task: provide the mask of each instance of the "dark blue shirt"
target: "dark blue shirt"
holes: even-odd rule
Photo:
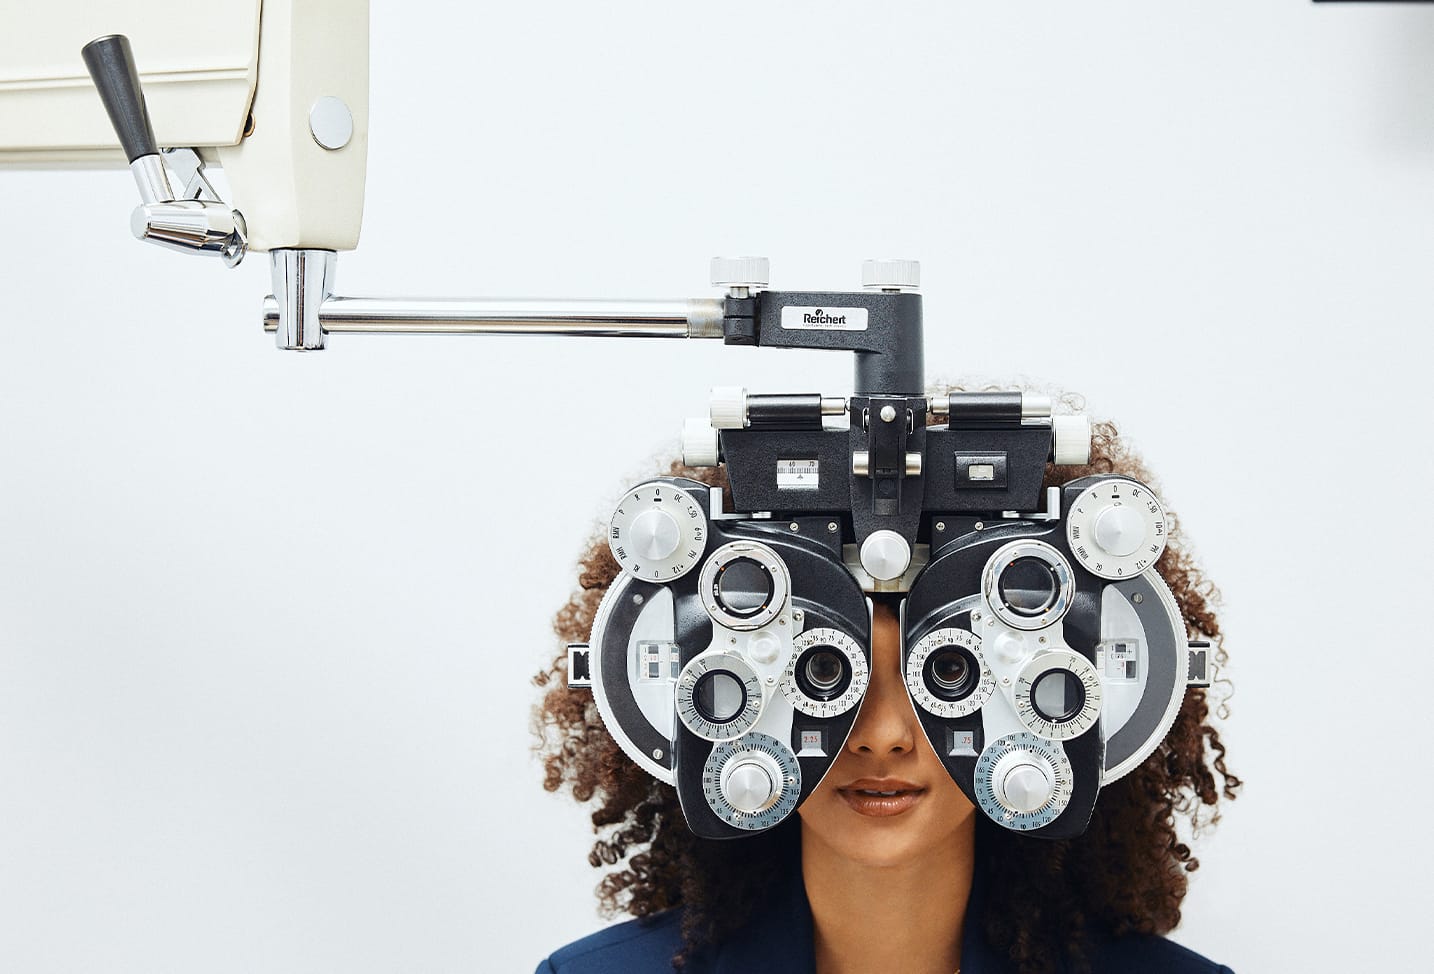
[[[750,920],[739,931],[690,959],[683,974],[811,974],[815,969],[810,909],[799,874],[754,911]],[[671,974],[673,956],[681,945],[681,910],[670,910],[652,917],[617,924],[559,949],[538,966],[536,974]],[[1135,936],[1096,943],[1090,962],[1092,974],[1233,974],[1230,970],[1162,937]],[[962,945],[961,974],[1007,974],[1010,966],[986,942],[981,931],[981,890],[973,888],[967,912]],[[901,971],[900,958],[893,958],[892,971]]]

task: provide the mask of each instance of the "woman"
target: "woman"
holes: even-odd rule
[[[674,791],[626,758],[603,727],[589,693],[566,689],[564,653],[536,681],[548,689],[536,713],[549,791],[569,787],[577,801],[593,803],[592,821],[600,836],[588,858],[596,868],[612,867],[597,889],[604,908],[638,917],[560,949],[538,967],[539,974],[797,971],[825,974],[895,971],[938,974],[990,972],[1229,971],[1159,936],[1177,926],[1189,874],[1199,863],[1176,833],[1177,817],[1197,828],[1215,820],[1218,800],[1234,798],[1241,782],[1224,767],[1224,747],[1210,722],[1205,690],[1190,690],[1169,736],[1139,768],[1102,790],[1088,830],[1078,838],[1060,841],[1032,839],[987,824],[946,772],[921,730],[900,673],[900,630],[893,603],[878,595],[872,628],[872,676],[853,731],[827,776],[793,816],[772,831],[725,843],[699,840],[688,832]],[[1156,566],[1173,592],[1192,635],[1212,640],[1223,663],[1213,588],[1195,568],[1172,522],[1167,549]],[[562,643],[585,640],[600,597],[620,570],[600,535],[581,561],[580,587],[554,621]],[[1109,424],[1099,424],[1088,467],[1047,467],[1048,486],[1094,473],[1119,473],[1152,482]],[[670,473],[725,487],[725,471],[673,464]]]

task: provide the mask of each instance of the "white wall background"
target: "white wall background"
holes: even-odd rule
[[[1030,378],[1083,391],[1095,416],[1117,418],[1160,475],[1166,497],[1223,593],[1236,696],[1226,734],[1247,790],[1206,842],[1178,939],[1239,970],[1345,970],[1377,940],[1381,970],[1424,970],[1431,790],[1425,741],[1430,528],[1430,269],[1434,260],[1434,8],[1235,0],[1217,2],[512,4],[373,3],[372,136],[364,243],[339,263],[346,294],[703,296],[710,254],[767,253],[777,287],[855,288],[860,258],[896,254],[923,260],[930,374]],[[555,649],[548,628],[589,528],[720,383],[767,391],[848,392],[851,366],[842,356],[723,348],[715,343],[340,337],[322,355],[280,355],[257,323],[268,274],[262,256],[235,271],[134,244],[127,232],[131,179],[112,173],[0,173],[0,926],[0,968],[22,972],[527,971],[552,948],[596,927],[585,813],[542,792],[528,734],[529,676]]]

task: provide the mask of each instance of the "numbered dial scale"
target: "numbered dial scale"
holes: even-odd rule
[[[855,639],[843,632],[830,628],[815,628],[802,633],[793,640],[791,657],[781,680],[782,693],[795,709],[810,716],[826,718],[845,713],[862,700],[869,681],[869,670],[865,657]]]
[[[1038,655],[1023,666],[1016,680],[1013,693],[1016,712],[1022,723],[1037,736],[1050,740],[1066,740],[1083,734],[1094,725],[1101,712],[1102,690],[1098,674],[1094,666],[1082,656],[1074,652],[1060,651]]]
[[[1002,737],[988,746],[977,760],[974,777],[975,792],[979,806],[993,820],[1012,830],[1028,831],[1042,827],[1055,820],[1068,805],[1073,791],[1073,774],[1071,765],[1060,744],[1042,739],[1026,731]]]
[[[919,707],[943,719],[964,717],[980,709],[992,695],[996,685],[995,678],[980,649],[980,638],[965,628],[948,627],[932,631],[918,641],[906,663],[905,678],[909,691]]]
[[[705,513],[694,497],[685,491],[668,484],[652,482],[633,488],[620,502],[610,522],[608,539],[611,550],[621,567],[639,579],[654,582],[665,582],[681,577],[698,565],[707,543],[707,525]]]
[[[703,767],[703,792],[708,805],[721,820],[738,829],[757,831],[775,826],[794,811],[801,795],[801,771],[795,755],[784,744],[767,734],[753,733],[739,741],[730,741],[716,744]]]
[[[725,652],[709,652],[694,658],[683,669],[677,681],[675,692],[677,714],[685,726],[697,736],[710,741],[732,740],[748,732],[759,720],[765,703],[760,679],[749,663],[740,656]]]
[[[1082,491],[1073,502],[1068,513],[1066,529],[1070,549],[1085,569],[1099,577],[1112,580],[1138,575],[1156,562],[1166,545],[1166,515],[1159,501],[1149,489],[1138,482],[1123,478],[1115,478],[1096,483]]]

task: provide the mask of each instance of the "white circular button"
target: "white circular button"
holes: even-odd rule
[[[1028,652],[1024,640],[1010,631],[1003,631],[994,638],[994,650],[997,657],[1004,662],[1014,664],[1024,659]]]
[[[901,577],[910,565],[911,550],[905,538],[894,531],[883,529],[872,533],[861,545],[860,559],[863,569],[875,579],[886,581]]]
[[[1097,516],[1095,526],[1095,540],[1102,549],[1117,557],[1124,557],[1133,553],[1140,547],[1146,532],[1145,520],[1135,508],[1126,506],[1108,508]]]
[[[332,96],[324,96],[315,101],[309,112],[309,123],[312,136],[317,144],[328,150],[337,150],[347,145],[353,136],[354,124],[352,115],[347,105],[342,99]]]
[[[751,640],[748,646],[748,652],[754,662],[764,665],[770,665],[776,661],[781,651],[782,645],[780,640],[769,632],[762,632],[755,635]]]
[[[1053,792],[1052,783],[1042,769],[1038,765],[1027,763],[1019,763],[1007,772],[1000,783],[998,797],[1006,806],[1019,813],[1031,812],[1043,806],[1050,798]]]

